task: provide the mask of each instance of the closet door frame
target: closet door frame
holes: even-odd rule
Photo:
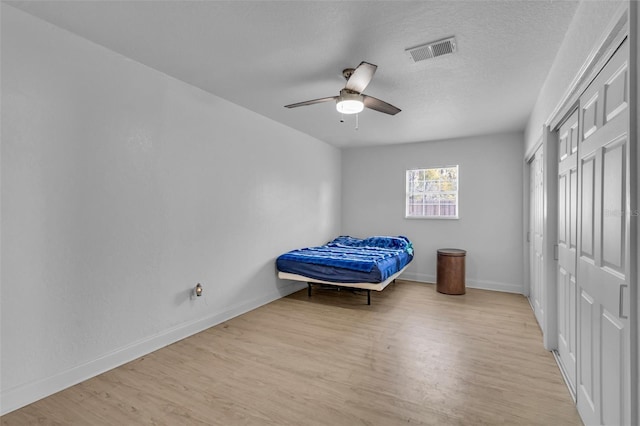
[[[635,167],[630,168],[630,181],[636,185],[635,197],[631,196],[631,209],[634,214],[630,224],[631,245],[636,247],[636,263],[632,262],[632,275],[635,279],[635,286],[632,286],[630,295],[632,304],[635,299],[635,309],[631,309],[631,323],[636,325],[635,334],[636,344],[631,354],[632,358],[632,378],[635,376],[637,404],[631,418],[640,423],[640,389],[638,389],[638,382],[640,378],[640,277],[639,273],[640,263],[640,148],[637,143],[640,136],[640,88],[640,6],[639,2],[631,1],[629,7],[629,26],[630,56],[629,61],[631,78],[629,91],[631,100],[636,102],[630,102],[630,141],[637,141],[630,145],[630,157],[633,165],[635,158]],[[633,346],[634,333],[632,329],[631,337]]]
[[[557,248],[558,226],[558,134],[553,128],[545,125],[543,131],[543,145],[546,155],[544,161],[544,201],[545,205],[544,222],[544,252],[545,260],[543,268],[544,287],[544,296],[545,329],[543,335],[543,343],[546,350],[555,351],[558,347],[558,324],[557,291],[558,247]]]
[[[558,187],[558,236],[557,240],[559,258],[557,262],[556,284],[557,292],[558,337],[557,341],[558,349],[554,353],[568,385],[573,398],[576,399],[577,360],[576,356],[577,344],[577,281],[576,277],[578,237],[577,233],[578,205],[578,161],[580,105],[576,104],[571,108],[568,119],[562,121],[558,128],[554,129],[559,142],[556,148],[558,152],[558,173],[556,183]]]
[[[527,157],[525,171],[525,192],[528,196],[524,197],[527,201],[525,205],[525,219],[527,234],[525,240],[525,264],[528,265],[526,277],[526,294],[543,334],[547,321],[545,310],[545,288],[543,288],[545,281],[544,269],[547,255],[544,249],[544,245],[546,241],[544,230],[545,211],[544,188],[539,194],[537,188],[531,186],[537,184],[537,168],[542,167],[541,177],[543,185],[545,181],[544,172],[544,163],[545,155],[542,141],[540,140],[531,156]],[[540,220],[542,224],[540,232],[541,247],[540,251],[542,260],[537,263],[536,258],[538,252],[536,248],[538,237],[536,233],[536,220]]]
[[[526,194],[528,200],[530,198],[530,169],[533,165],[532,161],[541,146],[542,147],[543,189],[542,203],[543,207],[543,226],[542,251],[543,261],[541,274],[543,290],[542,302],[543,308],[542,318],[539,323],[543,336],[543,344],[546,350],[552,351],[557,349],[557,292],[556,288],[557,254],[555,243],[557,235],[557,173],[558,169],[557,158],[557,133],[551,131],[548,125],[543,126],[542,139],[525,158],[525,178],[527,182]],[[530,277],[531,273],[531,268],[535,267],[535,263],[531,261],[532,255],[530,248],[533,242],[526,244],[525,252],[526,279],[531,289]],[[527,233],[531,230],[530,217],[530,210],[534,205],[533,200],[529,200],[524,213]],[[533,240],[534,236],[530,234],[530,239]]]

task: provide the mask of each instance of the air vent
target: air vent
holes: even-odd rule
[[[441,56],[453,53],[456,51],[456,41],[454,36],[446,39],[436,41],[410,48],[405,49],[416,63],[417,62]]]

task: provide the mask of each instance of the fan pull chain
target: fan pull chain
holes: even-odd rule
[[[340,123],[344,123],[344,115],[345,114],[341,113]]]
[[[356,119],[355,130],[358,130],[359,128],[359,114],[356,114]]]

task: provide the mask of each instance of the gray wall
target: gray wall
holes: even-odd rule
[[[1,408],[4,413],[291,292],[301,285],[276,279],[274,258],[286,250],[325,242],[340,232],[340,150],[195,88],[2,4],[1,289]],[[204,285],[204,296],[194,299],[189,294],[198,281]]]
[[[522,164],[524,142],[522,132],[459,139],[381,147],[347,149],[343,151],[342,222],[342,233],[361,237],[371,235],[406,235],[414,244],[416,257],[405,273],[404,278],[435,283],[437,248],[455,247],[467,250],[466,267],[467,286],[524,293],[523,281]],[[424,168],[459,164],[459,206],[460,220],[426,219],[405,219],[405,170],[413,168]]]

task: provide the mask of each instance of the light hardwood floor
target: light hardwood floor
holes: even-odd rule
[[[315,290],[310,300],[303,290],[207,330],[2,417],[2,425],[52,424],[77,425],[191,425],[405,425],[409,424],[456,425],[581,425],[580,419],[551,353],[543,349],[541,334],[526,299],[519,295],[467,289],[467,295],[453,296],[436,293],[434,285],[399,280],[380,293],[372,292],[372,306],[366,306],[366,297],[349,291]]]

